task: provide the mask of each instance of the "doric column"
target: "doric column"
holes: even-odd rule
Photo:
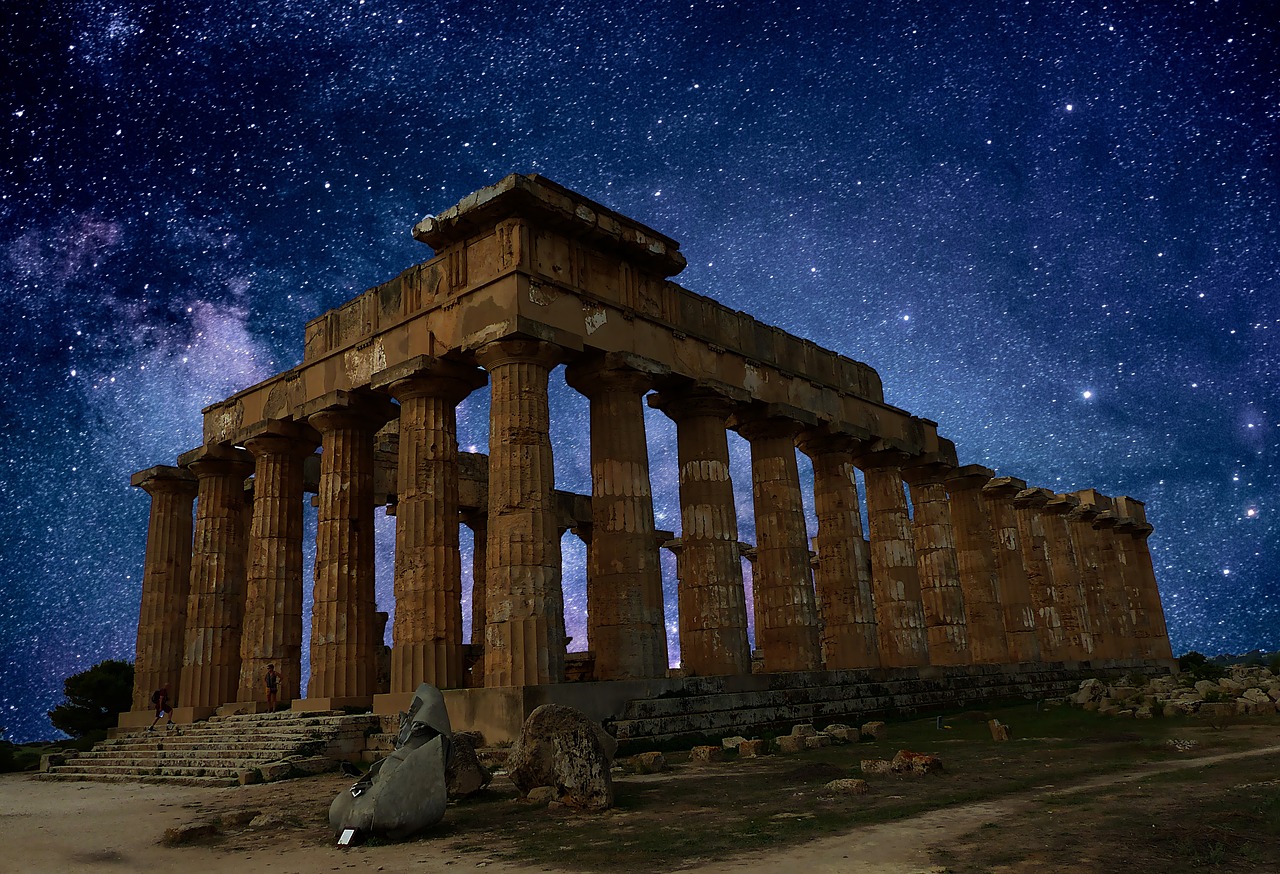
[[[487,621],[486,594],[487,539],[488,535],[487,510],[465,510],[461,515],[462,522],[472,530],[473,536],[472,567],[472,594],[471,599],[472,615],[470,645],[483,647]]]
[[[966,465],[952,472],[946,480],[956,547],[956,560],[968,626],[968,642],[973,663],[1003,664],[1011,661],[1001,600],[1000,579],[997,566],[995,529],[981,490],[990,482],[993,473],[991,469],[977,465]]]
[[[1024,568],[1031,597],[1036,613],[1037,634],[1043,660],[1051,661],[1069,658],[1057,605],[1047,548],[1042,509],[1053,494],[1046,489],[1032,488],[1019,492],[1013,499],[1016,514]]]
[[[179,457],[179,464],[188,467],[199,480],[192,553],[191,580],[186,619],[184,658],[177,705],[205,711],[236,700],[240,670],[240,639],[245,591],[246,532],[244,522],[245,480],[253,469],[247,451],[217,445],[198,448]]]
[[[912,526],[922,602],[928,638],[930,664],[966,664],[971,660],[965,603],[958,570],[954,530],[945,478],[956,467],[943,461],[907,466],[902,472],[909,485],[913,512]]]
[[[294,708],[368,706],[377,690],[377,661],[383,642],[377,635],[375,575],[374,480],[374,434],[395,413],[391,404],[376,397],[337,391],[307,404],[301,411],[321,436],[321,448],[310,657],[310,676],[306,702],[294,701]]]
[[[589,646],[595,655],[594,675],[597,680],[653,678],[666,677],[668,666],[661,570],[655,529],[642,398],[651,387],[651,376],[630,367],[617,355],[570,364],[565,373],[569,385],[589,398],[592,487],[592,530],[588,539],[587,598]]]
[[[821,641],[823,661],[827,671],[878,667],[880,662],[868,545],[864,539],[852,451],[858,444],[852,437],[809,431],[800,435],[797,446],[811,458],[814,474],[814,500],[818,529],[814,540],[817,556],[814,572],[816,595],[822,620]]]
[[[1093,645],[1090,621],[1086,605],[1083,580],[1066,516],[1077,506],[1079,500],[1072,496],[1056,494],[1050,497],[1043,509],[1046,544],[1057,607],[1069,658],[1083,660],[1093,658]]]
[[[396,509],[395,608],[391,655],[390,694],[412,694],[424,681],[441,689],[464,686],[461,596],[461,558],[459,544],[459,487],[456,406],[487,379],[477,367],[420,355],[403,364],[374,375],[371,385],[394,396],[400,405]]]
[[[855,462],[864,472],[869,530],[873,588],[881,664],[886,667],[919,666],[929,663],[928,642],[912,528],[902,477],[902,465],[909,459],[904,453],[883,449],[856,457]]]
[[[726,421],[733,405],[726,398],[708,389],[690,389],[677,394],[665,393],[650,397],[650,403],[676,421],[682,527],[678,557],[678,605],[682,669],[690,676],[749,674],[751,668],[745,596],[738,542],[737,519],[730,476]]]
[[[821,670],[822,661],[808,537],[802,500],[794,441],[802,426],[782,416],[758,415],[749,412],[735,415],[731,424],[750,444],[756,536],[756,558],[752,567],[757,648],[762,652],[765,672]]]
[[[1103,508],[1091,522],[1097,538],[1099,558],[1099,574],[1104,608],[1114,629],[1115,641],[1112,657],[1122,659],[1141,658],[1140,647],[1134,645],[1136,641],[1132,610],[1126,585],[1123,565],[1117,551],[1117,534],[1115,530],[1118,520],[1114,512]]]
[[[1040,661],[1041,649],[1037,633],[1036,610],[1029,588],[1018,524],[1013,502],[1014,496],[1027,488],[1024,481],[1010,477],[995,477],[982,487],[981,494],[991,520],[996,567],[999,580],[1000,599],[1010,660],[1016,663]]]
[[[240,671],[237,702],[266,702],[264,678],[268,664],[275,664],[282,678],[277,700],[284,705],[300,696],[302,636],[303,568],[304,460],[314,452],[318,440],[311,430],[288,422],[275,422],[243,443],[254,457],[254,495],[249,535],[244,624],[240,642]]]
[[[1154,529],[1147,521],[1144,506],[1139,500],[1125,496],[1115,498],[1116,511],[1122,519],[1116,530],[1121,535],[1128,571],[1135,580],[1130,590],[1143,616],[1142,622],[1136,625],[1144,642],[1144,653],[1148,658],[1172,659],[1166,623],[1151,555],[1147,541]]]
[[[1092,658],[1109,659],[1118,657],[1117,649],[1119,642],[1116,636],[1113,616],[1107,607],[1100,564],[1101,554],[1098,532],[1092,524],[1100,512],[1098,507],[1081,499],[1080,503],[1068,512],[1065,517],[1077,561],[1085,609],[1089,622],[1093,647]]]
[[[562,357],[560,348],[538,341],[517,339],[496,341],[483,346],[476,355],[491,379],[489,497],[486,589],[488,610],[485,644],[485,686],[522,686],[564,681],[563,593],[561,586],[561,553],[555,506],[553,460],[549,429],[548,375]]]
[[[157,466],[133,474],[130,484],[147,492],[151,498],[135,655],[132,711],[150,710],[151,691],[167,686],[172,700],[177,700],[183,662],[185,620],[189,594],[193,522],[192,505],[197,493],[196,477],[184,470],[168,466]]]

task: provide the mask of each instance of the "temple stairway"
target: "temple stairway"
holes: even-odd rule
[[[270,781],[337,769],[339,760],[370,759],[369,750],[394,749],[394,735],[386,735],[387,725],[377,715],[347,715],[337,712],[284,713],[219,716],[197,723],[156,728],[154,732],[134,731],[104,740],[88,752],[52,755],[36,779],[117,782],[169,783],[217,787]]]

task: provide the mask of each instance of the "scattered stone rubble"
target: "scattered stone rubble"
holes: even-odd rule
[[[1139,687],[1120,681],[1111,684],[1096,678],[1083,681],[1076,693],[1065,699],[1050,699],[1051,703],[1065,703],[1104,715],[1131,718],[1175,717],[1193,715],[1215,717],[1275,714],[1280,700],[1280,678],[1266,667],[1238,664],[1228,669],[1229,674],[1218,680],[1201,680],[1193,682],[1190,675],[1155,677]]]

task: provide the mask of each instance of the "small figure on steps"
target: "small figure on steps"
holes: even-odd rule
[[[266,701],[267,711],[273,713],[277,708],[277,696],[280,678],[280,674],[276,670],[274,664],[268,664],[264,680],[267,696]]]
[[[172,724],[172,714],[173,708],[171,703],[167,684],[152,692],[151,701],[156,710],[156,717],[146,731],[153,732],[157,723],[167,714],[169,719],[166,725],[166,731]]]

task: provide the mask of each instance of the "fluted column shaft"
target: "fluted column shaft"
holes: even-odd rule
[[[266,701],[265,676],[268,664],[275,664],[280,675],[279,702],[286,703],[300,696],[303,593],[303,461],[315,448],[314,441],[266,434],[245,440],[245,446],[254,456],[254,496],[249,536],[244,621],[240,644],[240,671],[237,701]]]
[[[992,470],[974,465],[959,468],[947,481],[956,550],[956,561],[968,626],[968,640],[972,661],[976,663],[1001,664],[1011,661],[1000,592],[1000,579],[997,567],[995,530],[981,490],[991,479]]]
[[[1141,647],[1136,644],[1136,636],[1124,572],[1124,566],[1118,554],[1116,525],[1118,520],[1113,512],[1104,510],[1095,517],[1091,524],[1097,537],[1099,560],[1099,572],[1104,610],[1109,617],[1115,634],[1113,657],[1124,659],[1141,657]]]
[[[991,520],[994,553],[999,584],[1001,610],[1010,660],[1015,663],[1039,661],[1041,657],[1041,647],[1037,631],[1036,610],[1031,594],[1024,563],[1023,548],[1013,501],[1014,496],[1026,488],[1025,482],[1009,477],[992,478],[981,490],[982,499]]]
[[[537,341],[506,340],[489,343],[478,352],[479,363],[489,371],[491,381],[488,544],[486,580],[488,621],[485,642],[485,686],[523,686],[563,681],[565,650],[560,542],[555,509],[553,456],[549,430],[548,375],[562,354],[555,346]]]
[[[1014,499],[1024,569],[1036,615],[1037,634],[1040,644],[1041,656],[1045,661],[1062,660],[1071,657],[1067,650],[1049,563],[1042,509],[1052,495],[1045,489],[1027,489],[1017,494]]]
[[[943,479],[947,470],[941,466],[930,465],[904,472],[908,479],[914,513],[912,527],[920,582],[921,600],[927,629],[930,664],[964,664],[970,661],[968,629],[964,598],[959,575],[953,526],[948,495]]]
[[[928,642],[911,521],[907,505],[901,469],[905,456],[864,456],[855,460],[864,472],[870,541],[873,588],[881,662],[885,667],[918,666],[929,663]]]
[[[654,403],[676,422],[682,528],[678,556],[678,606],[682,669],[690,676],[735,675],[751,672],[744,585],[738,543],[738,529],[730,475],[726,423],[731,406],[715,393],[695,391],[676,396],[656,398]]]
[[[589,398],[592,487],[592,524],[588,547],[587,589],[588,641],[595,658],[594,668],[596,680],[653,678],[666,677],[668,666],[661,570],[654,518],[642,397],[650,387],[649,378],[642,373],[589,361],[568,367],[566,374],[569,384]]]
[[[1143,608],[1148,617],[1149,638],[1150,642],[1148,650],[1150,657],[1160,659],[1172,659],[1172,653],[1162,603],[1154,570],[1154,566],[1148,543],[1148,539],[1154,528],[1147,523],[1142,522],[1131,532],[1133,551],[1136,555],[1136,565],[1141,581],[1141,595]]]
[[[756,535],[756,560],[752,566],[757,648],[762,651],[765,672],[821,670],[822,661],[809,547],[794,441],[800,426],[781,417],[741,420],[736,428],[750,444]]]
[[[1043,509],[1046,544],[1056,601],[1068,657],[1074,659],[1091,659],[1093,652],[1091,626],[1084,593],[1084,583],[1066,517],[1076,504],[1075,497],[1064,495],[1053,495]]]
[[[184,658],[177,702],[182,707],[211,708],[235,701],[240,673],[240,641],[245,591],[245,564],[246,546],[244,481],[252,469],[245,452],[222,447],[209,447],[188,466],[198,479],[198,494],[193,539],[191,581],[187,611]]]
[[[385,417],[371,415],[358,405],[350,408],[334,407],[311,415],[308,422],[320,432],[322,441],[310,656],[308,699],[367,699],[377,693],[377,657],[383,641],[377,637],[375,573],[374,484],[374,436]]]
[[[392,638],[390,692],[412,694],[424,681],[442,689],[463,687],[465,678],[462,631],[458,458],[456,431],[456,406],[485,380],[479,369],[437,359],[423,359],[405,376],[390,379],[385,387],[400,403],[396,518],[395,613]]]
[[[185,624],[190,582],[193,522],[193,504],[197,491],[196,477],[178,468],[156,467],[141,472],[133,478],[133,484],[147,492],[151,499],[136,644],[132,710],[148,710],[152,691],[167,685],[172,700],[177,700],[183,662]]]
[[[1092,505],[1081,503],[1065,516],[1077,562],[1093,646],[1093,658],[1118,658],[1119,641],[1116,634],[1113,615],[1108,608],[1101,569],[1101,553],[1098,532],[1092,524],[1099,511]]]
[[[848,441],[836,436],[802,435],[798,447],[811,458],[814,474],[814,500],[818,526],[815,542],[817,558],[814,574],[817,601],[822,619],[821,642],[823,661],[827,671],[879,667],[880,660],[868,549],[863,533],[851,446]]]

